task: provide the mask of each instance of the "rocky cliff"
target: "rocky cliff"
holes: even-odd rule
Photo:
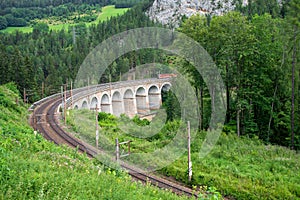
[[[233,10],[235,7],[234,0],[155,0],[152,6],[148,11],[147,14],[150,18],[163,24],[168,25],[172,27],[177,27],[179,24],[183,16],[189,17],[196,14],[204,15],[205,14],[216,15],[220,15],[229,11]],[[247,0],[243,0],[243,4],[245,5],[247,4]]]

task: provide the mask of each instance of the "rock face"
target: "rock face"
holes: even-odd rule
[[[155,0],[152,6],[146,14],[153,20],[172,27],[177,27],[179,24],[183,16],[189,17],[196,14],[204,15],[205,14],[216,15],[220,15],[229,11],[235,9],[234,0]],[[243,4],[245,5],[248,3],[247,0],[243,0]]]

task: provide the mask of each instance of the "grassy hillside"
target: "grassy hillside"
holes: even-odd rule
[[[203,191],[207,191],[214,192],[216,187],[224,196],[232,197],[236,199],[300,199],[300,154],[283,147],[278,146],[266,145],[256,138],[237,137],[235,133],[226,134],[222,134],[217,144],[209,155],[203,159],[199,159],[199,152],[206,132],[199,133],[192,146],[193,176],[191,185]],[[146,139],[134,137],[121,131],[118,125],[118,120],[113,116],[101,113],[99,116],[101,129],[100,130],[100,144],[104,142],[114,144],[115,137],[122,141],[132,140],[131,147],[131,152],[150,152],[157,148],[161,148],[170,142],[176,133],[176,128],[180,122],[176,121],[167,123],[163,129],[155,136]],[[95,142],[94,112],[86,110],[76,110],[70,111],[68,120],[69,124],[77,134],[78,137],[85,140],[94,146]],[[173,177],[178,180],[189,184],[187,180],[187,153],[171,165],[164,168],[160,171],[162,174]],[[140,163],[147,163],[152,158],[146,158]],[[139,124],[146,123],[133,119]]]
[[[88,26],[104,21],[108,20],[111,17],[113,17],[124,14],[129,8],[115,8],[115,6],[114,5],[110,5],[102,8],[102,12],[98,14],[96,21],[92,22],[84,23]],[[20,31],[24,33],[28,33],[32,32],[33,28],[28,26],[26,27],[9,27],[5,29],[0,31],[0,32],[7,33],[12,33],[16,31]],[[57,21],[56,24],[49,24],[49,28],[52,30],[58,31],[63,29],[68,30],[68,27],[76,24],[70,23],[69,23]],[[42,19],[37,21],[38,22],[42,22],[47,23],[48,21],[48,19]]]
[[[243,138],[239,138],[235,135],[229,135],[223,134],[220,138],[217,144],[212,151],[206,158],[200,160],[198,152],[201,147],[202,140],[198,138],[192,147],[193,173],[193,185],[200,185],[215,186],[223,195],[233,197],[237,199],[291,199],[300,199],[300,154],[280,146],[265,145],[257,139]],[[188,182],[185,176],[185,167],[187,160],[185,156],[178,160],[171,166],[166,167],[162,172],[184,182]]]
[[[118,171],[113,171],[104,167],[95,160],[91,160],[84,155],[78,154],[76,151],[66,147],[59,147],[47,141],[41,136],[33,131],[27,124],[27,120],[28,114],[25,107],[16,103],[18,96],[16,87],[12,84],[8,84],[0,87],[0,199],[100,199],[187,199],[184,197],[179,197],[169,192],[163,191],[156,188],[131,181],[130,177],[122,172]]]

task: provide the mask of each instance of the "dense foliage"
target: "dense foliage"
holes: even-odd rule
[[[76,1],[73,0],[69,1],[9,1],[9,3],[5,1],[0,4],[0,30],[4,29],[8,27],[18,27],[31,26],[38,22],[37,20],[55,20],[64,22],[67,21],[72,21],[76,23],[83,22],[90,22],[96,20],[97,14],[101,11],[101,7],[107,5],[114,4],[116,8],[127,8],[132,7],[138,3],[142,2],[139,0],[103,0],[99,1],[89,0],[84,0]]]
[[[0,34],[0,51],[1,55],[0,62],[0,84],[6,83],[12,81],[16,82],[20,91],[24,88],[31,90],[29,100],[34,101],[42,97],[42,81],[45,85],[45,90],[44,94],[47,95],[60,91],[60,86],[68,80],[74,80],[80,66],[84,59],[91,49],[110,36],[123,31],[134,28],[155,25],[143,13],[144,6],[140,6],[130,10],[121,17],[114,17],[107,21],[88,27],[83,23],[78,24],[68,30],[55,31],[49,30],[45,24],[37,24],[34,28],[32,34],[26,34],[18,32],[11,34]],[[150,50],[145,50],[141,52],[132,52],[113,63],[106,73],[107,76],[101,79],[102,83],[109,80],[108,73],[112,75],[112,81],[119,80],[120,73],[124,74],[130,69],[141,63],[150,63],[154,60],[159,61],[162,54],[157,53],[153,54]],[[19,74],[23,73],[22,70],[26,71],[21,79]]]
[[[237,10],[251,18],[252,17],[257,14],[260,15],[262,15],[266,13],[270,14],[273,17],[284,17],[286,14],[286,8],[290,0],[280,0],[282,1],[274,0],[250,0],[246,1],[249,3],[247,5],[243,5],[244,1],[240,0],[236,0],[236,5],[237,3],[236,10]]]
[[[81,2],[72,1],[68,2],[68,1],[53,2],[49,1],[36,2],[32,1],[27,2],[21,1],[13,2],[15,1],[10,1],[11,4],[5,4],[0,6],[0,17],[7,21],[0,20],[0,30],[9,27],[21,27],[29,25],[34,23],[34,20],[52,17],[58,17],[65,20],[68,19],[75,19],[79,20],[81,15],[86,14],[92,21],[91,17],[94,17],[95,13],[92,11],[100,10],[101,7],[111,2],[107,1],[79,1]]]
[[[12,84],[8,84],[0,87],[0,199],[100,199],[188,199],[153,187],[149,185],[142,185],[141,183],[133,182],[129,176],[119,170],[112,170],[101,165],[96,159],[92,160],[85,155],[78,153],[76,149],[72,149],[65,147],[60,147],[47,141],[40,135],[34,133],[27,123],[27,111],[19,98],[16,86]]]
[[[300,5],[300,1],[292,1],[290,6],[286,14],[287,18],[274,18],[269,14],[254,15],[250,18],[237,12],[232,12],[221,16],[209,18],[205,17],[197,16],[192,17],[184,22],[180,28],[180,30],[200,43],[209,53],[219,69],[223,78],[225,85],[227,110],[225,131],[233,131],[240,135],[256,136],[267,142],[288,146],[299,149],[300,147],[300,111],[299,107],[300,97],[300,82],[299,73],[300,69],[297,60],[299,60],[299,16],[292,10],[297,10]],[[210,102],[206,101],[209,96],[208,90],[199,73],[195,71],[193,66],[183,61],[176,61],[181,64],[184,72],[193,78],[193,82],[196,90],[199,95],[199,104],[202,105],[201,110],[201,118],[202,129],[207,129],[210,116]]]
[[[125,8],[132,7],[137,4],[139,3],[146,2],[145,0],[113,0],[113,4],[114,4],[116,8]]]
[[[16,0],[1,0],[0,7],[1,10],[4,10],[10,8],[25,8],[36,7],[40,7],[42,8],[51,6],[54,7],[64,4],[70,3],[75,4],[82,4],[84,3],[92,5],[95,4],[101,4],[105,5],[111,2],[108,0],[62,0],[50,0],[52,1],[46,0],[20,0],[22,1]]]

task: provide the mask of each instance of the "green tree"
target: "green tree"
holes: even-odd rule
[[[49,28],[48,24],[44,23],[38,23],[34,25],[33,28],[32,37],[36,39],[37,39],[39,35],[44,34],[49,32]]]
[[[6,18],[1,16],[0,17],[0,30],[7,28],[8,23],[7,22]]]
[[[163,108],[167,109],[166,110],[167,115],[167,119],[168,121],[172,121],[180,118],[181,114],[180,105],[175,95],[170,91],[166,91],[168,92],[163,92],[162,96],[163,104]]]
[[[292,32],[291,40],[292,48],[292,81],[292,85],[291,106],[291,148],[294,149],[295,147],[295,120],[298,117],[294,114],[298,112],[297,111],[298,107],[296,103],[298,99],[297,98],[298,78],[297,73],[299,69],[297,69],[297,59],[298,55],[297,55],[299,47],[299,42],[300,18],[299,14],[300,12],[300,0],[291,0],[288,10],[288,22],[290,23]]]
[[[275,130],[274,118],[278,119],[276,116],[283,112],[285,115],[288,111],[286,108],[288,91],[286,85],[287,71],[283,70],[285,63],[285,56],[283,32],[281,28],[283,23],[283,19],[274,19],[270,15],[254,16],[250,20],[238,13],[234,12],[222,16],[214,17],[208,22],[207,18],[199,16],[192,17],[183,23],[180,30],[190,36],[201,44],[209,53],[219,68],[226,86],[227,106],[227,118],[226,122],[228,126],[236,123],[236,130],[238,135],[256,135],[269,142],[269,136],[273,142],[275,136],[280,135],[280,140],[284,141],[288,131],[285,126],[283,132]],[[199,73],[191,66],[184,64],[184,71],[193,77],[192,83],[200,86],[202,80]],[[205,94],[203,96],[209,95],[207,90],[204,90]]]

